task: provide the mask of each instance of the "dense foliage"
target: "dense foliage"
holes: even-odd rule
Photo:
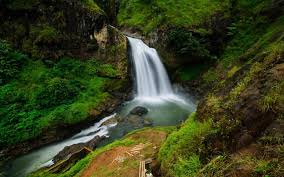
[[[13,78],[16,78],[17,75],[20,71],[22,67],[22,66],[26,61],[27,57],[23,54],[16,51],[13,51],[9,45],[5,42],[4,41],[0,41],[0,85],[1,85],[9,80]]]
[[[98,63],[94,60],[82,61],[69,58],[63,58],[57,63],[50,61],[43,62],[39,60],[32,61],[22,54],[14,51],[5,43],[1,42],[1,47],[0,51],[1,55],[1,78],[5,79],[6,83],[0,86],[0,114],[1,118],[0,123],[0,144],[5,146],[18,143],[29,139],[39,135],[43,128],[47,128],[62,123],[73,124],[87,118],[90,110],[102,102],[108,97],[108,93],[103,91],[103,87],[109,81],[105,77],[115,77],[116,71],[111,65]],[[25,60],[25,64],[20,64]],[[18,78],[14,79],[17,74]]]
[[[118,18],[119,25],[137,28],[145,33],[148,33],[160,27],[169,25],[174,26],[184,27],[195,26],[202,23],[207,20],[209,17],[218,12],[222,12],[229,4],[227,0],[223,1],[215,0],[189,0],[181,0],[177,1],[173,0],[154,0],[150,1],[140,0],[121,0]],[[205,30],[203,29],[197,29],[200,30]]]
[[[215,66],[211,67],[203,76],[201,82],[205,85],[210,86],[209,92],[200,104],[194,119],[194,116],[189,118],[178,131],[170,135],[160,150],[159,158],[161,162],[161,166],[165,176],[231,176],[283,176],[283,152],[283,134],[280,133],[280,127],[274,127],[273,131],[267,131],[265,127],[273,122],[278,125],[283,121],[283,106],[281,106],[284,99],[283,75],[274,70],[277,68],[283,68],[284,38],[283,14],[279,13],[271,13],[276,9],[272,2],[267,0],[257,1],[249,1],[241,0],[236,2],[235,6],[233,10],[234,14],[231,18],[232,22],[228,27],[226,33],[228,41]],[[189,68],[185,67],[179,70],[184,79],[191,78],[192,72],[185,72]],[[244,154],[241,148],[250,151],[254,145],[258,148],[257,153],[251,152],[247,152]],[[241,173],[237,169],[243,169],[247,169]],[[213,120],[210,125],[206,126],[209,121]],[[241,150],[234,153],[239,147]],[[265,155],[269,151],[270,156]],[[205,153],[205,159],[201,158]],[[247,140],[243,137],[249,137]],[[206,146],[203,145],[206,140]]]
[[[207,59],[211,57],[209,52],[207,48],[206,47],[206,42],[204,39],[200,38],[194,36],[193,33],[183,28],[175,28],[171,30],[170,31],[168,35],[169,44],[168,45],[172,47],[173,51],[179,55],[184,56],[189,56],[187,57],[194,61],[187,61],[190,62],[200,62],[205,59]]]

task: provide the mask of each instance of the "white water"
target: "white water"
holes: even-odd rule
[[[149,111],[147,117],[153,120],[153,126],[161,126],[174,125],[178,124],[186,118],[191,112],[195,110],[195,106],[189,99],[173,91],[169,78],[165,69],[156,50],[149,47],[140,40],[132,38],[128,38],[131,47],[132,59],[135,71],[135,87],[137,92],[134,99],[126,104],[120,114],[123,115],[127,115],[135,106],[145,106]],[[72,137],[61,142],[46,146],[28,154],[20,157],[11,163],[8,169],[8,176],[19,177],[45,166],[53,165],[52,158],[66,146],[81,143],[88,142],[96,136],[110,136],[115,139],[122,135],[124,131],[129,130],[124,127],[117,127],[110,130],[110,128],[116,126],[116,124],[104,125],[102,124],[116,115],[115,114],[101,120],[101,121],[77,134]]]
[[[134,65],[135,73],[137,96],[138,98],[149,97],[155,97],[159,96],[160,97],[166,96],[173,95],[173,91],[166,71],[164,67],[156,50],[147,46],[144,42],[138,39],[132,38],[128,38],[131,48],[132,60]]]
[[[108,137],[108,129],[117,125],[116,124],[103,125],[103,123],[117,115],[115,114],[112,115],[107,117],[90,127],[84,130],[70,138],[58,143],[53,144],[39,149],[28,154],[20,157],[13,162],[9,170],[12,173],[7,175],[9,176],[18,177],[23,176],[42,167],[50,166],[54,164],[52,160],[54,156],[64,148],[64,147],[69,146],[74,144],[85,143],[93,139],[95,136]]]
[[[133,63],[135,74],[135,82],[134,86],[136,90],[135,100],[139,100],[143,102],[148,102],[160,104],[165,102],[169,102],[184,106],[184,105],[188,105],[190,101],[186,100],[174,92],[168,76],[164,66],[156,50],[147,46],[142,40],[134,38],[128,37],[131,49],[131,56]],[[194,105],[192,104],[189,106],[191,107]]]

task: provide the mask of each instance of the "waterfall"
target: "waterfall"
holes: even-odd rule
[[[173,90],[169,78],[165,69],[156,50],[147,46],[142,40],[128,37],[131,49],[131,55],[134,67],[135,73],[135,80],[136,96],[137,98],[154,97],[167,97],[173,94]]]

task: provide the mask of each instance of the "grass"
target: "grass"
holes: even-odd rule
[[[167,133],[173,132],[172,131],[176,128],[172,127],[156,127],[152,128],[145,128],[133,131],[126,135],[123,139],[117,140],[114,142],[103,147],[97,149],[81,160],[79,161],[67,171],[57,174],[52,174],[46,170],[42,170],[29,175],[29,177],[61,177],[80,176],[80,175],[87,166],[91,163],[92,159],[93,159],[100,154],[118,146],[128,146],[135,145],[141,143],[145,143],[149,141],[153,141],[155,140],[150,140],[146,141],[144,136],[147,136],[147,132],[157,131],[161,131]],[[139,167],[139,162],[137,161],[130,160],[128,161],[122,162],[126,169],[127,168],[134,168]],[[113,175],[114,171],[108,171],[103,167],[101,167],[100,171],[99,169],[100,174],[108,175]],[[143,134],[146,133],[146,135]],[[124,175],[126,174],[121,174]]]
[[[159,160],[161,163],[162,172],[163,170],[166,174],[166,176],[176,176],[181,177],[190,176],[194,176],[202,166],[198,153],[200,149],[202,149],[203,144],[201,143],[206,135],[213,131],[210,120],[202,123],[195,120],[195,113],[193,113],[183,125],[180,129],[175,131],[169,135],[167,139],[160,149],[159,154]]]
[[[109,98],[109,94],[103,88],[112,81],[111,77],[116,77],[117,72],[111,65],[98,63],[94,58],[86,61],[82,61],[70,58],[61,58],[57,63],[50,61],[48,65],[39,60],[31,60],[22,54],[15,51],[5,44],[1,42],[0,49],[0,56],[1,62],[5,65],[1,65],[0,72],[1,76],[5,79],[0,88],[0,142],[1,146],[8,146],[22,142],[36,137],[41,134],[43,129],[47,129],[55,126],[59,124],[74,124],[89,118],[89,112],[94,109]],[[20,63],[25,62],[24,66]],[[4,63],[8,63],[6,66]]]
[[[215,69],[211,68],[207,71],[207,72],[202,75],[202,79],[207,83],[211,83],[219,79],[218,76],[219,78],[218,74]]]
[[[263,111],[267,111],[271,110],[276,111],[274,110],[273,110],[275,106],[280,104],[284,102],[284,85],[284,81],[280,81],[280,82],[272,86],[268,92],[261,98],[261,104],[260,106]]]
[[[228,4],[227,0],[221,2],[217,0],[181,0],[177,1],[171,0],[156,0],[152,1],[132,0],[122,0],[120,6],[118,17],[118,21],[121,26],[125,26],[137,28],[145,33],[149,33],[157,28],[162,27],[169,25],[183,27],[196,26],[206,21],[209,17],[218,12],[223,12]]]
[[[220,98],[217,97],[212,94],[209,94],[206,99],[207,99],[207,104],[210,108],[212,111],[217,112],[220,110],[222,102],[221,102]]]
[[[257,157],[252,154],[247,154],[246,156],[242,155],[232,154],[233,155],[228,155],[218,156],[214,158],[203,168],[198,172],[196,176],[207,176],[216,177],[228,175],[228,174],[234,176],[245,176],[243,175],[252,176],[279,176],[281,173],[281,165],[279,161],[275,159],[266,159]],[[241,172],[237,169],[242,169],[242,171]]]

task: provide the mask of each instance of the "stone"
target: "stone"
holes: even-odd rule
[[[135,115],[139,115],[140,116],[144,115],[148,113],[148,110],[145,108],[141,106],[138,106],[136,107],[130,111],[130,114]]]
[[[153,124],[153,120],[152,120],[149,118],[144,118],[143,122],[144,126],[152,126]]]
[[[126,123],[133,125],[135,127],[143,127],[143,121],[144,123],[143,118],[143,117],[136,115],[128,115],[125,120],[125,124]]]
[[[102,126],[109,126],[107,125],[118,123],[120,119],[119,116],[115,115],[117,116],[113,116],[115,117],[109,119],[102,123]]]
[[[60,161],[65,160],[69,158],[74,154],[80,151],[85,147],[90,148],[88,149],[94,150],[98,144],[104,137],[99,136],[95,136],[93,139],[86,143],[80,143],[69,146],[64,147],[64,149],[57,154],[53,159],[53,161],[55,164]]]

